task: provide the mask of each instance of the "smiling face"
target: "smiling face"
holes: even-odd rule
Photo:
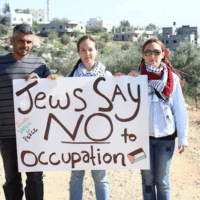
[[[95,46],[95,42],[94,42],[89,39],[87,39],[80,42],[79,47],[79,51],[78,53],[83,63],[83,64],[88,71],[92,70],[94,66],[96,57],[98,53],[98,51]]]
[[[155,42],[151,43],[150,43],[146,45],[143,51],[143,58],[145,59],[146,63],[156,68],[158,68],[160,65],[161,61],[164,57],[164,52],[162,52],[162,49],[160,45]],[[145,52],[148,52],[149,51],[152,53],[145,54]],[[160,54],[158,53],[159,51],[160,53]]]
[[[13,53],[12,55],[15,59],[20,60],[24,58],[31,50],[34,43],[33,41],[34,37],[35,36],[31,34],[27,34],[20,32],[19,32],[16,37],[12,37],[10,41],[11,41],[11,45],[13,46]]]

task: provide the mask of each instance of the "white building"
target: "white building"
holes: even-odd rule
[[[132,31],[127,31],[119,33],[114,34],[114,38],[112,39],[115,41],[132,41],[137,42],[139,38],[151,39],[149,38],[154,37],[154,33],[153,31],[139,30],[130,30]]]
[[[28,24],[32,26],[32,14],[27,14],[12,12],[8,13],[6,13],[5,16],[7,18],[9,18],[9,20],[11,24],[11,25],[15,25],[24,23]]]
[[[32,14],[32,16],[33,20],[37,21],[39,23],[44,23],[45,21],[45,11],[41,9],[37,10],[31,9],[15,9],[15,12],[18,13],[28,14]]]
[[[103,20],[99,17],[97,18],[90,18],[88,22],[87,20],[87,27],[94,27],[94,26],[106,28],[107,30],[107,32],[111,32],[112,30],[112,22],[110,21]]]
[[[46,31],[51,30],[55,30],[59,35],[60,36],[64,34],[65,33],[70,34],[68,35],[73,35],[71,34],[75,31],[81,32],[79,33],[85,34],[86,31],[85,24],[76,22],[77,21],[70,21],[67,23],[56,23],[44,24],[40,24],[40,32],[41,34],[45,34]]]

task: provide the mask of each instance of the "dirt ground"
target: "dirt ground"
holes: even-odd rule
[[[200,109],[197,110],[191,107],[188,108],[189,122],[189,146],[184,154],[179,155],[177,145],[175,153],[172,161],[170,181],[171,185],[171,200],[200,200]],[[141,181],[140,170],[108,170],[107,173],[109,182],[110,192],[110,200],[141,200],[142,198]],[[45,188],[44,193],[44,200],[65,200],[69,199],[69,187],[70,171],[61,171],[57,172],[44,172],[44,184]],[[83,200],[96,200],[95,196],[94,187],[93,181],[91,177],[90,171],[86,171],[84,183],[84,189]],[[0,158],[0,185],[2,186],[5,180],[3,166],[1,156]],[[5,199],[2,187],[0,187],[0,200]],[[23,174],[23,183],[26,177],[25,174]]]

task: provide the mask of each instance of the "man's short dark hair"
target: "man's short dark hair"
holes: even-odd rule
[[[13,36],[14,38],[19,34],[17,33],[21,33],[35,35],[35,31],[34,28],[27,24],[18,24],[20,25],[16,25],[13,31]]]

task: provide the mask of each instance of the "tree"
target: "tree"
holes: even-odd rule
[[[61,43],[65,45],[69,43],[70,43],[71,39],[70,38],[67,34],[63,34],[61,38]]]
[[[101,36],[102,40],[103,38],[105,42],[108,42],[110,38],[109,33],[105,33]]]
[[[94,26],[92,27],[86,27],[86,32],[92,32],[93,34],[96,33],[103,33],[107,31],[107,29],[103,27]]]
[[[72,36],[76,38],[78,38],[80,35],[80,31],[76,30],[72,30],[74,31],[71,33],[71,37]]]
[[[128,74],[131,70],[138,70],[141,60],[142,57],[141,52],[141,48],[144,43],[138,42],[139,43],[134,43],[134,45],[130,45],[129,49],[125,50],[122,51],[120,47],[112,46],[108,48],[110,49],[106,49],[106,53],[102,55],[99,54],[98,60],[99,59],[106,66],[108,70],[112,72],[112,74],[114,74],[118,72],[120,72],[124,74]]]
[[[61,18],[63,19],[53,18],[50,23],[68,23],[70,21],[65,17]]]
[[[10,24],[10,19],[7,17],[3,17],[0,22],[1,24],[9,26]]]
[[[129,27],[130,25],[129,21],[127,20],[123,20],[121,21],[120,22],[120,27]]]
[[[33,20],[33,22],[32,26],[34,29],[36,33],[40,31],[40,24],[38,24],[36,20]]]
[[[9,27],[5,25],[1,24],[0,25],[0,36],[3,36],[8,34],[8,29]]]
[[[7,12],[10,12],[10,8],[9,3],[5,3],[3,8],[2,11],[5,15]]]
[[[157,28],[155,24],[150,23],[150,25],[149,23],[146,27],[146,30],[155,30]]]
[[[130,31],[131,29],[130,22],[127,20],[122,20],[121,22],[120,20],[120,25],[117,29],[116,27],[116,33],[120,33],[122,30],[122,32],[125,31]]]
[[[0,24],[1,22],[4,17],[4,15],[2,13],[0,16]]]
[[[187,75],[183,74],[178,71],[181,75],[183,78],[185,82],[183,90],[185,95],[192,97],[194,97],[197,95],[195,94],[200,94],[200,69],[199,71],[200,62],[199,58],[200,52],[200,48],[197,46],[189,42],[187,36],[184,41],[185,42],[181,42],[179,47],[176,50],[174,54],[175,55],[169,56],[171,57],[170,61],[173,65],[173,67],[187,74],[189,75]]]
[[[121,49],[124,50],[128,50],[130,48],[130,44],[128,43],[123,43]]]
[[[105,53],[106,45],[105,43],[101,41],[97,41],[98,50],[100,54],[104,54]]]
[[[49,40],[53,40],[58,38],[58,33],[56,31],[52,30],[48,30],[47,32],[46,30],[46,34]]]

